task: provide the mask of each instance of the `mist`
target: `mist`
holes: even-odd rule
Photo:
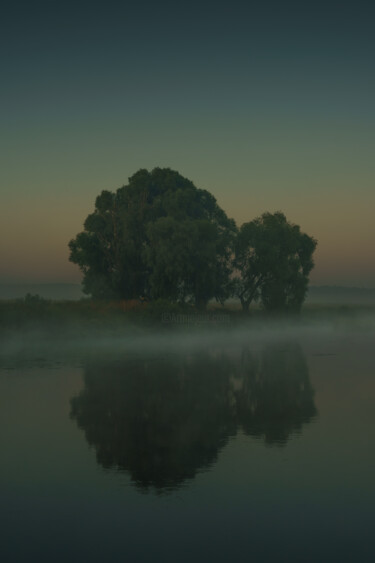
[[[265,344],[292,341],[305,345],[325,348],[328,344],[336,339],[340,340],[364,338],[375,333],[375,311],[367,307],[352,307],[342,306],[338,308],[316,308],[298,316],[276,318],[256,316],[250,319],[233,317],[225,313],[213,315],[209,313],[199,314],[185,314],[163,313],[157,325],[142,326],[126,321],[114,327],[105,325],[93,326],[83,326],[74,319],[68,326],[59,326],[54,323],[50,326],[31,325],[3,332],[0,342],[0,353],[1,359],[16,357],[18,361],[39,355],[62,357],[66,360],[71,356],[75,358],[92,354],[98,355],[135,354],[139,356],[193,353],[203,349],[239,348],[244,345],[256,348]]]

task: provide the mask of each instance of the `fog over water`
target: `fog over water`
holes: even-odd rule
[[[63,330],[10,332],[0,341],[0,441],[3,457],[0,472],[3,494],[0,517],[4,537],[3,552],[6,562],[47,561],[184,561],[227,561],[250,554],[258,561],[371,561],[375,458],[373,444],[375,437],[375,359],[374,355],[375,317],[370,311],[353,311],[288,319],[255,318],[237,326],[225,317],[170,315],[154,330],[127,326],[121,331],[95,331],[68,335]]]
[[[10,357],[16,355],[19,361],[24,354],[26,359],[42,351],[48,355],[63,355],[68,359],[69,353],[82,354],[95,352],[95,354],[125,352],[142,354],[157,353],[182,353],[212,347],[227,347],[247,345],[253,346],[286,340],[296,340],[302,343],[317,346],[324,346],[333,339],[352,337],[356,339],[365,334],[372,334],[375,330],[375,312],[373,308],[360,307],[351,309],[343,307],[341,311],[329,313],[316,311],[308,316],[285,318],[256,318],[240,323],[234,323],[231,317],[224,312],[214,316],[209,313],[195,314],[162,314],[162,322],[157,328],[144,330],[132,325],[124,323],[124,329],[108,330],[87,330],[69,332],[54,326],[50,330],[38,327],[5,332],[0,341],[0,357]]]

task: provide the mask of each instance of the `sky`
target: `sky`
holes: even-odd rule
[[[374,9],[369,2],[219,2],[213,3],[195,2],[81,2],[17,2],[2,9],[0,28],[1,55],[0,190],[0,282],[80,282],[79,268],[68,261],[68,243],[83,227],[84,220],[93,209],[95,198],[104,189],[117,190],[140,168],[170,167],[193,181],[197,187],[209,190],[239,226],[265,212],[283,211],[289,219],[318,240],[312,284],[375,287],[375,140]]]

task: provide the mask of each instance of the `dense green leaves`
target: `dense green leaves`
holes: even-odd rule
[[[243,307],[246,311],[254,299],[260,298],[264,307],[269,310],[299,310],[305,297],[308,285],[308,276],[313,266],[312,256],[317,243],[313,238],[301,232],[299,226],[289,223],[281,212],[271,214],[266,212],[260,217],[241,226],[236,242],[234,265],[237,272],[235,280],[235,291],[241,302]]]
[[[84,231],[70,242],[70,260],[78,264],[84,275],[84,291],[98,298],[166,298],[178,301],[192,301],[203,308],[211,297],[221,300],[228,296],[230,266],[233,238],[236,231],[235,225],[218,206],[214,197],[206,191],[197,189],[193,183],[172,170],[155,168],[152,172],[141,170],[129,179],[129,184],[112,193],[104,190],[96,200],[94,213],[88,216],[84,224]]]
[[[151,268],[150,281],[151,297],[156,298],[171,298],[182,302],[193,298],[197,307],[204,307],[210,298],[215,297],[219,300],[224,300],[228,295],[230,265],[231,236],[223,240],[227,234],[223,235],[216,224],[206,219],[187,219],[179,221],[171,217],[162,217],[148,227],[149,244],[146,249],[146,261]]]
[[[131,177],[128,184],[115,192],[103,191],[96,199],[94,212],[89,215],[84,223],[84,230],[69,243],[71,260],[82,269],[84,291],[98,299],[130,299],[134,298],[165,299],[181,302],[191,302],[203,309],[211,298],[223,303],[230,295],[238,296],[245,311],[253,301],[260,298],[265,308],[271,310],[285,309],[298,310],[303,302],[307,289],[309,274],[313,266],[312,257],[317,241],[300,231],[300,227],[289,223],[282,213],[265,213],[260,217],[243,225],[238,232],[233,220],[229,219],[208,191],[196,188],[192,182],[173,170],[157,168],[150,172],[142,169]]]

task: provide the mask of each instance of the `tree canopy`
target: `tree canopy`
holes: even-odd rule
[[[115,192],[103,191],[96,199],[94,212],[88,216],[84,224],[84,230],[69,242],[71,261],[79,265],[83,273],[83,287],[85,292],[97,298],[165,298],[181,301],[194,301],[196,305],[203,307],[212,298],[222,301],[229,296],[231,255],[236,228],[234,221],[229,219],[208,191],[196,188],[192,182],[171,169],[156,168],[151,172],[140,170],[129,179],[129,183]]]
[[[233,295],[240,299],[243,309],[248,310],[252,301],[260,299],[266,310],[299,310],[304,300],[313,263],[312,257],[317,241],[301,231],[299,226],[288,222],[283,212],[267,213],[245,224],[238,230],[235,224],[218,205],[215,198],[208,191],[198,188],[189,180],[169,168],[156,168],[150,172],[142,168],[129,179],[128,184],[114,192],[104,191],[96,198],[94,211],[85,219],[83,231],[69,242],[70,260],[78,265],[83,273],[83,291],[98,299],[166,299],[177,302],[191,302],[203,309],[211,298],[221,302]]]
[[[235,246],[235,255],[233,264],[237,274],[235,278],[235,291],[241,302],[244,309],[248,310],[249,306],[254,299],[260,298],[264,307],[268,310],[299,310],[304,300],[308,285],[308,276],[314,265],[312,256],[317,244],[316,240],[302,232],[299,226],[288,222],[283,212],[272,213],[266,213],[250,222],[243,224],[239,231]]]

